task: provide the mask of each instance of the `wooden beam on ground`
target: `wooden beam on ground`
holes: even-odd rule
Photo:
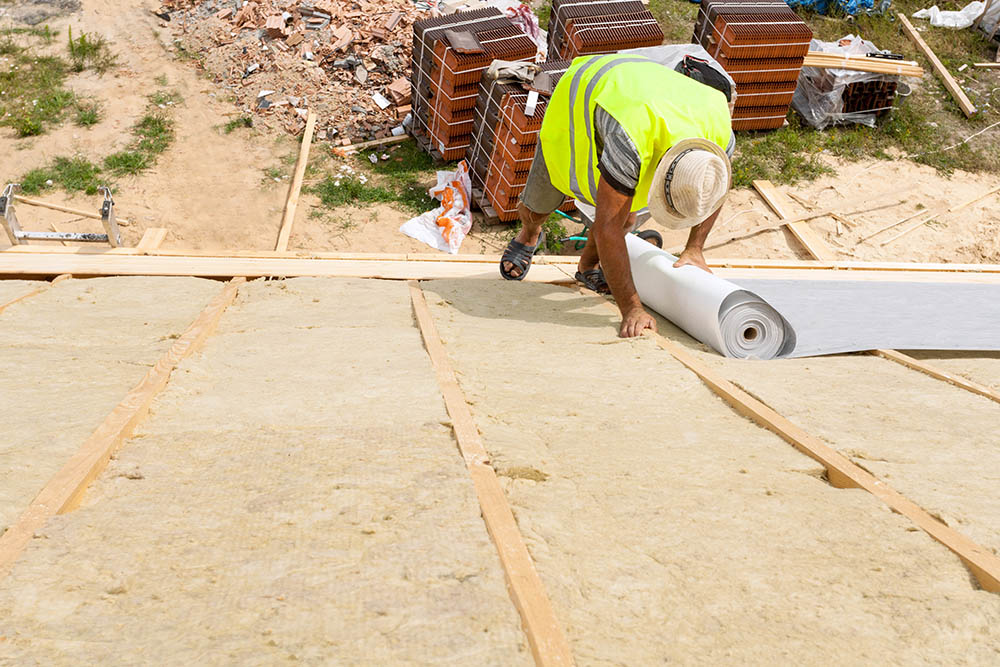
[[[308,114],[305,128],[301,143],[300,150],[295,170],[285,203],[282,221],[275,248],[276,251],[283,251],[287,249],[293,223],[306,168],[316,121],[316,115],[311,109]]]
[[[768,205],[782,220],[778,222],[786,225],[791,232],[813,258],[823,260],[832,260],[836,259],[836,254],[819,236],[813,229],[789,215],[787,209],[787,201],[777,189],[769,181],[761,180],[754,180],[753,186]]]
[[[962,88],[926,43],[907,18],[901,11],[897,15],[904,32],[930,62],[932,66],[964,114],[969,117],[977,113],[977,109],[969,99]]]
[[[333,152],[340,156],[346,156],[356,152],[372,148],[376,148],[403,142],[411,138],[408,134],[396,136],[392,136],[365,142],[333,148]]]
[[[414,313],[448,410],[459,449],[472,478],[486,526],[499,554],[506,578],[509,593],[521,617],[523,627],[537,665],[573,665],[573,660],[568,642],[528,551],[485,448],[465,397],[456,378],[421,289],[417,283],[411,281],[410,290]]]
[[[871,353],[923,373],[994,401],[1000,404],[1000,392],[989,387],[941,369],[923,361],[893,350],[876,350]]]
[[[168,229],[159,227],[153,227],[145,230],[142,237],[136,247],[139,250],[147,251],[157,249],[165,239]]]
[[[991,63],[974,63],[974,67],[989,68],[1000,68],[1000,62],[995,62]],[[997,51],[1000,53],[1000,50]]]
[[[13,200],[26,205],[44,208],[91,219],[101,220],[102,218],[99,212],[89,212],[44,201],[29,198],[18,195],[14,195]],[[129,221],[116,215],[117,224],[127,226],[131,224]]]
[[[114,452],[118,450],[146,415],[153,400],[168,382],[171,373],[181,361],[199,349],[215,328],[225,309],[235,298],[239,285],[246,281],[242,278],[233,278],[206,307],[191,325],[114,409],[83,444],[80,449],[44,487],[16,523],[0,536],[0,581],[9,573],[16,560],[35,534],[40,531],[52,516],[72,510],[78,506],[88,486],[101,472]]]
[[[41,286],[11,300],[4,303],[0,303],[0,314],[9,307],[17,303],[46,291],[52,286],[62,281],[71,277],[69,274],[61,274],[52,279],[50,282],[46,282]]]

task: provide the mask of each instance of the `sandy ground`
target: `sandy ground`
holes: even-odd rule
[[[507,494],[581,665],[683,664],[822,664],[836,651],[847,664],[995,663],[1000,656],[1000,597],[976,590],[958,559],[864,492],[835,490],[820,479],[818,466],[772,434],[739,417],[649,339],[617,340],[614,317],[599,301],[555,286],[441,281],[426,285],[432,310],[497,469],[508,478]],[[959,495],[981,494],[975,458],[983,441],[968,442],[958,435],[951,451],[965,450],[967,457],[934,477]],[[757,372],[789,368],[816,394],[838,377],[822,360],[814,374],[788,363],[764,364]],[[959,419],[972,419],[981,433],[996,425],[995,412],[973,411]],[[843,418],[836,406],[816,401],[817,411],[832,419]],[[924,456],[933,455],[940,442],[909,443]],[[876,370],[882,379],[896,377],[890,364],[882,361]],[[996,524],[993,514],[985,514],[977,525]],[[896,433],[887,427],[879,431],[879,440]],[[939,419],[952,403],[933,411]],[[487,343],[507,339],[512,346]],[[910,386],[925,388],[920,377]]]
[[[516,612],[507,595],[497,554],[486,532],[469,476],[455,447],[435,378],[413,322],[406,283],[298,279],[281,282],[256,282],[243,289],[202,354],[184,363],[156,404],[151,418],[94,486],[82,510],[53,520],[31,545],[0,590],[0,663],[81,664],[272,664],[296,659],[311,664],[531,664]]]
[[[0,314],[4,342],[0,348],[0,404],[5,406],[0,442],[0,532],[17,519],[47,480],[52,477],[185,329],[220,289],[217,282],[185,278],[109,278],[62,281],[43,293],[13,305]]]

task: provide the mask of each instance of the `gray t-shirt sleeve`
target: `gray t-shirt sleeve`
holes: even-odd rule
[[[633,196],[637,187],[641,165],[639,152],[620,124],[607,112],[602,107],[597,106],[595,112],[596,137],[599,155],[598,167],[602,177],[617,191],[628,196]]]

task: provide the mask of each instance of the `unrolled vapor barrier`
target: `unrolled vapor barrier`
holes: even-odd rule
[[[729,281],[692,266],[673,268],[676,257],[632,235],[625,236],[636,290],[643,303],[701,342],[730,358],[765,359],[812,356],[873,349],[1000,350],[1000,284],[953,282],[922,282],[758,278]]]

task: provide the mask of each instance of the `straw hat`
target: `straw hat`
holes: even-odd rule
[[[731,183],[731,163],[724,150],[714,143],[705,139],[683,139],[668,150],[658,164],[648,195],[648,204],[651,215],[657,222],[671,229],[685,229],[699,224],[720,208],[728,193]]]

